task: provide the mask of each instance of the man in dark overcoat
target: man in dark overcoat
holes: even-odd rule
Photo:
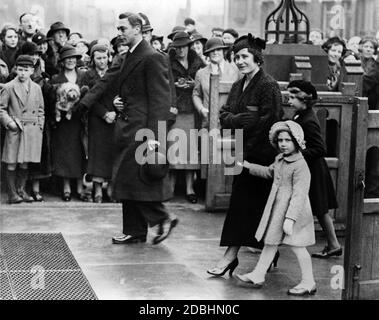
[[[167,175],[160,179],[154,179],[146,174],[136,152],[143,142],[136,140],[136,133],[140,130],[151,130],[155,138],[148,137],[146,143],[150,151],[158,145],[158,121],[166,122],[172,117],[170,113],[171,101],[171,93],[169,79],[169,65],[165,55],[153,49],[142,37],[142,19],[137,15],[130,13],[124,13],[119,16],[118,29],[126,39],[130,50],[121,61],[119,65],[112,66],[105,75],[87,94],[82,100],[80,104],[87,107],[111,87],[117,85],[119,89],[119,95],[125,108],[120,108],[116,123],[114,136],[116,147],[116,155],[112,178],[114,197],[122,201],[123,209],[123,235],[112,239],[114,244],[126,244],[146,241],[147,228],[159,225],[158,234],[154,239],[155,244],[161,242],[170,234],[171,230],[177,223],[177,219],[170,219],[163,202],[168,200],[172,197],[172,193]]]

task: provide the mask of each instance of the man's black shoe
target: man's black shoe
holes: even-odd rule
[[[146,242],[146,236],[137,236],[127,235],[123,235],[121,236],[117,236],[112,238],[112,243],[115,244],[126,244],[141,243]]]
[[[153,240],[153,244],[157,244],[161,242],[166,239],[169,235],[172,229],[177,225],[179,220],[176,218],[174,219],[166,219],[159,225],[158,234]]]

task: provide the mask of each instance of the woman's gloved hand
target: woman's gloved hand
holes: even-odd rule
[[[246,112],[247,113],[241,113],[233,115],[231,120],[235,128],[241,128],[245,127],[249,125],[256,120],[257,116],[254,114]]]

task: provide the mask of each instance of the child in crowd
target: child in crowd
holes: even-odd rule
[[[42,141],[44,122],[44,102],[41,89],[39,85],[33,82],[30,78],[34,71],[34,62],[32,56],[20,55],[17,59],[15,65],[17,76],[15,79],[5,84],[0,93],[0,122],[6,129],[6,133],[2,156],[2,161],[7,164],[7,179],[9,203],[32,202],[33,198],[26,193],[25,187],[28,176],[28,163],[39,163],[41,159]]]
[[[298,260],[302,275],[302,280],[297,286],[288,290],[288,294],[299,296],[316,294],[316,286],[313,275],[311,258],[306,247],[315,244],[315,235],[313,219],[308,193],[310,184],[310,172],[301,152],[305,147],[304,134],[301,126],[293,121],[289,120],[275,123],[270,130],[269,137],[271,144],[280,151],[273,164],[267,167],[244,161],[243,166],[249,169],[250,174],[269,179],[273,179],[273,185],[262,217],[255,236],[259,242],[263,237],[265,244],[258,262],[254,270],[246,274],[237,276],[241,281],[252,283],[254,288],[261,288],[265,280],[265,276],[280,244],[290,245]]]
[[[309,195],[312,211],[317,218],[326,236],[327,244],[321,252],[313,253],[311,257],[320,258],[328,258],[334,256],[342,256],[342,249],[335,232],[332,218],[328,213],[330,209],[335,209],[339,207],[337,201],[333,183],[328,166],[324,158],[326,155],[326,147],[322,136],[319,122],[317,117],[312,108],[318,97],[316,89],[310,82],[303,80],[291,81],[288,86],[289,96],[289,105],[295,109],[294,121],[301,125],[304,132],[305,141],[307,142],[307,148],[303,152],[303,156],[307,163],[311,173],[311,181]]]

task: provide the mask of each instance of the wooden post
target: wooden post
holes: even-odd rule
[[[342,294],[342,299],[356,299],[359,297],[358,286],[358,278],[357,274],[359,270],[361,254],[361,228],[363,207],[365,167],[366,157],[366,145],[368,122],[368,112],[367,101],[363,101],[356,98],[353,108],[353,114],[351,130],[351,138],[350,159],[348,183],[348,200],[346,226],[346,234],[344,264],[344,288]]]
[[[224,176],[219,174],[220,167],[213,163],[216,155],[214,153],[215,149],[214,145],[218,143],[214,138],[209,135],[208,140],[208,148],[209,152],[208,155],[209,163],[207,166],[207,170],[206,174],[207,178],[206,189],[206,195],[205,204],[206,210],[212,209],[214,207],[214,203],[215,183],[217,187],[218,186],[224,184]],[[211,74],[210,79],[210,86],[209,109],[209,131],[218,127],[218,115],[219,95],[219,75]],[[213,181],[215,178],[221,181]],[[201,166],[204,167],[204,164]]]
[[[362,82],[363,70],[361,66],[361,61],[353,58],[348,58],[350,59],[345,59],[344,62],[341,67],[341,79],[339,89],[342,93],[343,88],[342,87],[342,83],[355,83],[355,91],[354,89],[355,94],[353,95],[361,97],[362,95]]]
[[[304,80],[311,81],[311,77],[312,67],[309,56],[294,56],[293,61],[294,69],[294,73],[298,73],[302,74],[303,81]]]

